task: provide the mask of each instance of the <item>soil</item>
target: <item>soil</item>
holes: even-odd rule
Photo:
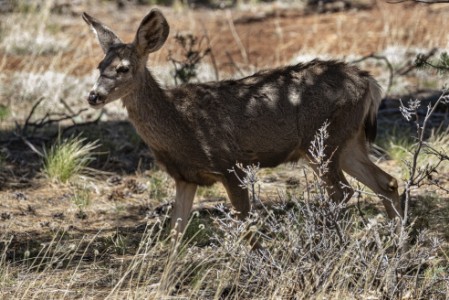
[[[113,236],[117,232],[131,231],[138,237],[146,223],[166,212],[168,203],[173,199],[173,182],[160,171],[155,170],[150,150],[138,139],[131,142],[126,138],[134,129],[124,120],[112,120],[72,129],[66,132],[67,137],[82,132],[101,136],[109,147],[104,146],[91,168],[97,170],[93,176],[78,178],[75,184],[62,184],[49,181],[42,172],[42,159],[28,144],[39,146],[52,141],[59,129],[59,124],[54,124],[25,137],[18,135],[12,124],[3,125],[0,134],[0,149],[5,159],[0,174],[0,243],[0,254],[8,242],[8,258],[13,260],[22,255],[26,249],[37,249],[40,243],[52,241],[56,232],[64,232],[74,239],[87,235]],[[339,58],[367,55],[382,51],[390,45],[428,49],[435,47],[444,48],[448,44],[446,7],[438,9],[434,6],[412,5],[392,5],[377,0],[370,9],[354,9],[333,13],[318,14],[269,5],[243,10],[194,10],[162,8],[171,25],[171,34],[164,48],[150,57],[149,66],[165,63],[170,52],[174,55],[183,55],[173,38],[176,33],[189,32],[199,36],[208,35],[200,47],[211,47],[212,56],[205,58],[215,64],[222,78],[256,69],[279,66],[295,61],[295,56],[302,55],[333,56]],[[83,9],[108,24],[124,41],[131,41],[142,17],[149,7],[128,5],[122,10],[110,5],[89,5],[74,10],[73,16],[58,16],[55,20],[65,19],[61,26],[62,33],[71,38],[71,47],[56,59],[52,56],[29,57],[0,51],[2,73],[7,77],[17,72],[30,70],[30,58],[35,70],[50,65],[54,68],[78,76],[90,74],[101,58],[101,51],[79,15]],[[303,170],[301,164],[285,166],[261,173],[261,189],[267,192],[262,198],[275,199],[277,194],[286,192],[287,186],[300,188],[304,181]],[[217,186],[203,192],[196,201],[196,209],[213,207],[217,203],[226,202],[223,188]],[[448,194],[441,193],[442,200],[428,210],[428,215],[435,213],[441,218],[434,228],[447,224]],[[80,189],[87,189],[91,203],[82,210],[73,202],[74,193]],[[400,176],[396,162],[381,160],[380,166],[396,176]],[[154,178],[162,178],[157,188],[167,193],[155,200]],[[448,188],[448,174],[438,174],[441,183]],[[395,107],[397,117],[397,101],[385,108]],[[438,234],[447,239],[447,231]],[[392,117],[390,109],[384,120]],[[447,116],[440,124],[447,124]]]

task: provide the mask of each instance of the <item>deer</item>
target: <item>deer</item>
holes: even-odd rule
[[[105,56],[98,65],[100,75],[86,99],[91,108],[98,109],[120,98],[130,120],[137,132],[153,153],[156,163],[174,179],[176,188],[170,223],[172,228],[182,233],[186,227],[198,186],[209,186],[217,182],[222,183],[238,218],[244,220],[250,212],[251,206],[248,190],[242,188],[236,174],[228,171],[237,163],[244,165],[258,164],[263,169],[303,159],[314,169],[309,147],[318,129],[327,122],[328,137],[326,141],[325,154],[329,159],[327,171],[321,175],[331,201],[341,203],[348,200],[354,193],[344,175],[343,171],[372,190],[382,201],[389,218],[399,220],[403,218],[397,180],[373,163],[369,157],[369,145],[376,138],[378,109],[382,98],[382,90],[379,84],[368,72],[341,61],[316,59],[309,62],[268,70],[264,70],[240,79],[201,83],[189,83],[170,88],[163,88],[153,76],[147,65],[149,54],[158,51],[169,37],[169,24],[161,11],[154,7],[142,20],[131,43],[124,43],[106,25],[84,12],[82,17],[96,35]]]

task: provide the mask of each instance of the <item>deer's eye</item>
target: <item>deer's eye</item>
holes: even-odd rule
[[[129,71],[129,67],[127,66],[122,66],[124,65],[117,67],[116,70],[117,73],[127,73]]]

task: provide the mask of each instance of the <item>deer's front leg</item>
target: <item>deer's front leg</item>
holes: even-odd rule
[[[197,189],[197,185],[183,181],[178,180],[176,183],[176,192],[175,201],[172,212],[171,217],[171,229],[175,228],[178,233],[182,233],[186,227],[191,209],[193,204],[194,197]]]

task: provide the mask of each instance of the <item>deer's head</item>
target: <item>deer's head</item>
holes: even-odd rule
[[[100,74],[93,88],[88,95],[87,100],[91,107],[102,108],[105,104],[123,97],[133,91],[137,84],[136,79],[137,75],[146,65],[147,58],[149,53],[159,50],[167,39],[169,32],[169,26],[163,14],[158,9],[153,9],[143,19],[137,31],[134,41],[131,43],[124,43],[106,26],[99,21],[85,13],[83,13],[82,17],[95,33],[105,56],[98,66]]]

